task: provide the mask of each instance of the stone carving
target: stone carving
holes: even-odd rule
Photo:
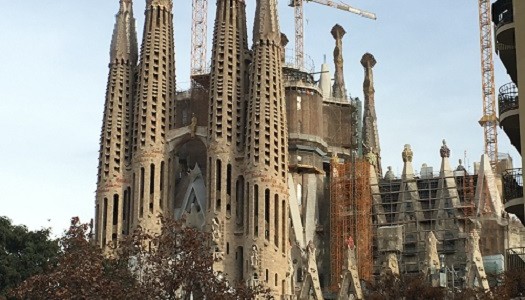
[[[259,265],[259,251],[256,245],[253,245],[252,248],[250,260],[251,260],[251,265],[253,269],[257,269]]]
[[[381,274],[388,274],[399,275],[399,266],[397,257],[395,253],[391,252],[387,254],[385,260],[382,265],[382,269]]]
[[[456,171],[464,171],[467,176],[467,171],[465,167],[462,165],[462,161],[460,158],[458,161],[459,164],[457,168],[456,167]]]
[[[147,3],[148,6],[160,6],[168,8],[171,11],[173,7],[173,3],[172,0],[148,0]]]
[[[487,291],[489,290],[489,286],[486,274],[484,269],[482,257],[481,252],[479,248],[479,243],[480,237],[478,231],[480,228],[479,222],[474,224],[476,228],[472,229],[467,240],[467,264],[466,283],[467,287],[474,287],[476,278],[477,278],[479,286],[483,289]]]
[[[355,243],[352,237],[350,235],[349,238],[347,240],[347,245],[349,249],[354,250],[355,247]]]
[[[191,133],[191,137],[194,138],[196,134],[197,126],[197,118],[194,113],[192,115],[190,127]]]
[[[384,177],[385,180],[395,180],[396,178],[391,166],[388,166],[387,169],[388,169]]]
[[[405,144],[404,149],[402,153],[402,158],[404,163],[408,162],[412,162],[413,156],[413,152],[412,152],[410,144]]]
[[[446,140],[444,138],[442,142],[443,144],[440,149],[440,156],[443,158],[449,158],[450,156],[450,150],[446,144]]]
[[[437,248],[438,241],[433,232],[431,231],[430,231],[427,236],[426,245],[426,259],[425,263],[427,266],[427,270],[426,268],[427,275],[432,274],[434,274],[440,267],[440,263]]]
[[[346,91],[344,77],[343,64],[342,43],[342,39],[346,32],[343,27],[337,24],[332,28],[331,32],[336,42],[336,45],[334,49],[334,62],[335,68],[333,90],[333,96],[336,98],[346,98]]]
[[[212,237],[215,244],[219,244],[220,238],[221,238],[220,225],[217,218],[213,218],[212,221],[211,228],[212,226]]]
[[[213,256],[215,261],[220,261],[224,259],[224,253],[220,251],[217,248],[216,251],[215,251]]]
[[[377,153],[376,155],[373,151],[366,153],[365,157],[369,163],[375,167],[377,166]]]

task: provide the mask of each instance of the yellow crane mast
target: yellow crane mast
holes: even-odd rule
[[[489,157],[491,165],[494,169],[497,163],[498,157],[497,127],[498,121],[496,113],[496,102],[494,76],[493,50],[492,37],[491,10],[491,0],[478,0],[479,8],[480,43],[481,55],[482,90],[483,106],[483,115],[479,122],[484,130],[484,151]]]

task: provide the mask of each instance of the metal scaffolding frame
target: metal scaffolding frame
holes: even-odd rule
[[[356,257],[360,279],[370,280],[372,276],[373,261],[372,248],[372,201],[370,185],[370,164],[362,159],[356,159],[352,162],[340,163],[333,159],[331,163],[330,204],[330,250],[331,284],[332,291],[338,291],[347,248],[352,242],[356,248]]]
[[[424,260],[427,233],[433,231],[440,242],[437,253],[445,255],[445,260],[448,255],[463,256],[464,246],[475,217],[475,209],[474,200],[477,175],[467,175],[463,172],[448,177],[432,176],[428,178],[423,178],[387,180],[379,180],[377,186],[372,186],[372,197],[382,200],[374,202],[373,209],[373,232],[376,233],[379,227],[386,226],[404,225],[403,236],[403,250],[398,257],[399,261],[400,271],[408,274],[421,272]],[[374,240],[374,264],[373,269],[376,276],[381,270],[381,262],[376,240]],[[456,186],[448,186],[444,184],[447,178],[453,178]],[[453,206],[451,195],[457,195],[459,205]],[[454,267],[457,271],[462,272],[463,265],[457,263]],[[381,224],[378,217],[381,213],[387,221]],[[407,199],[401,194],[416,196],[411,199]],[[445,211],[440,214],[440,203]],[[403,219],[398,217],[403,214]],[[456,278],[458,284],[460,279]]]

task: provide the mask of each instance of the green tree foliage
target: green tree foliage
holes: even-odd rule
[[[36,274],[44,273],[56,265],[56,259],[59,254],[59,246],[58,241],[50,238],[50,229],[43,229],[36,231],[29,231],[26,226],[12,224],[11,220],[6,217],[0,217],[0,299],[8,289],[16,286],[26,279]]]

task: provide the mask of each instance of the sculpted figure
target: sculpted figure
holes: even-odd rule
[[[388,170],[385,174],[384,179],[387,180],[395,180],[395,176],[392,170],[392,167],[390,166],[388,166]]]
[[[192,115],[190,127],[191,133],[191,137],[194,138],[196,134],[197,124],[197,119],[194,113]]]
[[[378,165],[377,164],[377,156],[374,152],[370,152],[368,153],[367,153],[365,157],[370,164],[374,166]]]
[[[413,156],[413,152],[412,152],[410,144],[405,144],[404,149],[402,153],[402,158],[404,163],[408,162],[412,162]]]
[[[440,156],[443,158],[447,157],[446,158],[450,157],[450,150],[446,144],[446,140],[444,138],[442,142],[443,144],[440,149]]]
[[[458,162],[459,162],[458,168],[457,166],[456,171],[464,171],[467,176],[467,171],[465,167],[462,165],[462,161],[460,158]]]
[[[252,248],[251,261],[251,265],[253,269],[257,269],[259,265],[259,256],[258,249],[256,245],[253,245]]]
[[[214,242],[217,243],[219,242],[221,235],[220,230],[220,226],[218,221],[217,218],[213,218],[212,221],[212,237]]]

